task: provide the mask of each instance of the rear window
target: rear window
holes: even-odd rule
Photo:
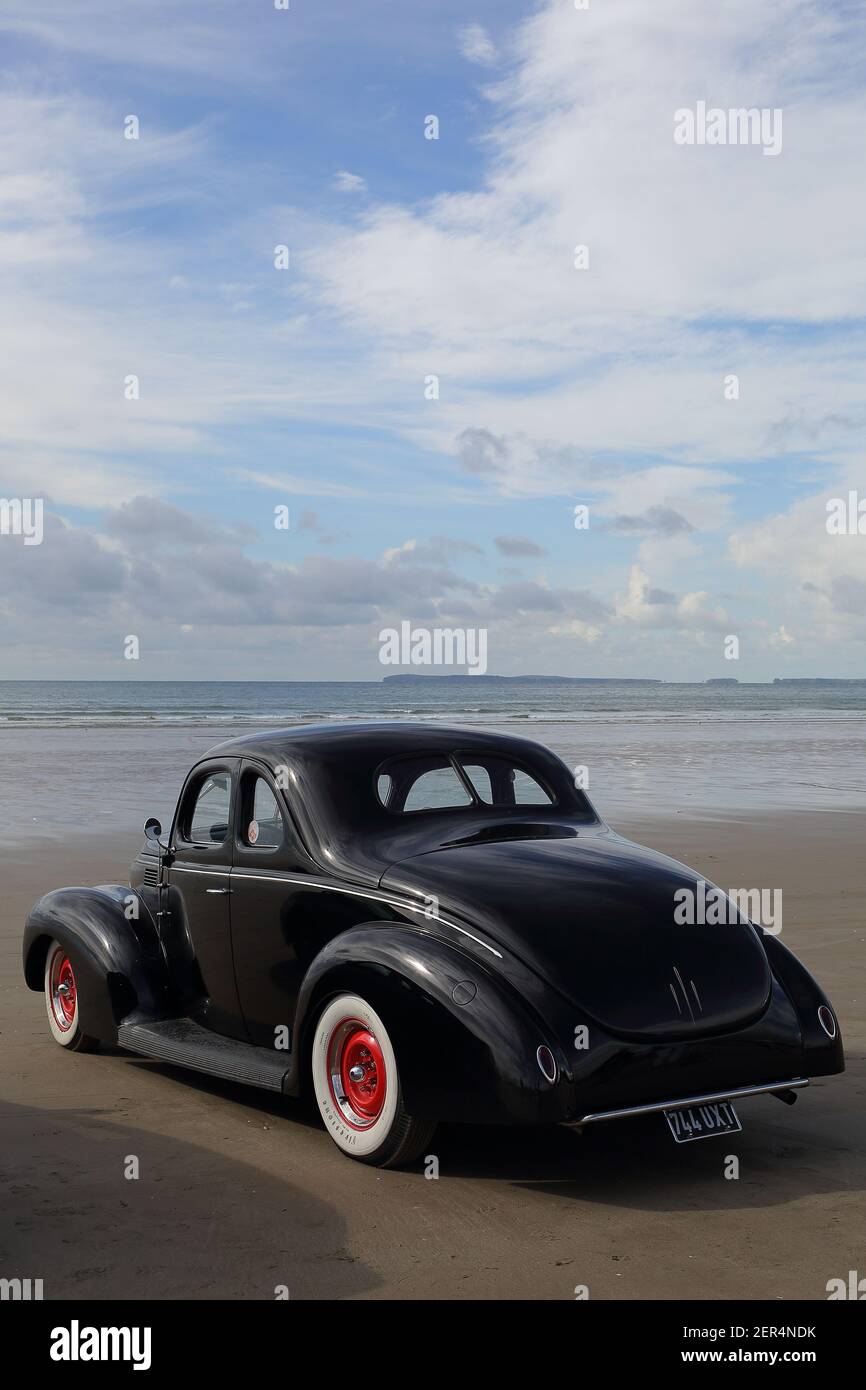
[[[532,775],[501,757],[486,757],[482,759],[461,761],[463,768],[478,796],[485,804],[495,806],[522,805],[551,805],[553,798]]]
[[[395,760],[381,768],[377,778],[377,788],[380,800],[386,809],[405,812],[474,805],[472,797],[449,759],[442,756],[430,756]]]
[[[554,799],[535,777],[503,756],[455,754],[450,757],[439,755],[392,759],[378,770],[376,781],[378,798],[385,809],[399,813],[469,807],[479,804],[499,808],[520,806],[550,806]]]

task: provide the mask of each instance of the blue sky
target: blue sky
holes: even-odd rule
[[[866,536],[828,536],[826,502],[866,483],[863,461],[866,202],[862,174],[866,24],[858,7],[781,0],[765,15],[746,0],[573,3],[329,3],[293,0],[287,13],[266,0],[119,7],[107,0],[7,0],[0,15],[0,263],[5,305],[0,496],[45,498],[50,520],[40,547],[0,535],[5,676],[379,678],[378,632],[400,622],[487,627],[490,671],[765,679],[784,674],[864,674]],[[697,104],[783,110],[784,147],[771,159],[757,146],[676,146],[673,112]],[[140,662],[123,661],[123,637],[140,636]],[[574,530],[574,504],[590,506],[589,530]],[[274,530],[276,505],[290,505],[291,530]],[[140,400],[123,399],[128,374],[140,377]],[[289,270],[274,269],[274,246],[289,246]],[[575,270],[575,245],[589,246],[590,268]],[[725,660],[725,638],[739,637],[740,660]],[[138,141],[122,136],[130,113],[141,123]],[[423,138],[428,115],[439,118],[439,140]],[[724,399],[728,374],[739,377],[739,399]],[[439,377],[439,399],[424,399],[429,375]]]

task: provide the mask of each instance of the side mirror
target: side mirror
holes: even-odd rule
[[[159,839],[162,829],[160,821],[156,817],[151,817],[146,820],[144,827],[144,832],[147,839],[159,844]]]

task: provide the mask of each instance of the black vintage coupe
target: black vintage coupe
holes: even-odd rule
[[[735,912],[725,925],[678,922],[684,894],[706,892],[703,880],[678,862],[621,838],[602,821],[559,758],[530,741],[471,730],[403,723],[306,726],[234,740],[211,751],[186,777],[169,833],[151,819],[128,885],[62,889],[41,898],[27,919],[23,969],[30,988],[44,991],[50,1030],[60,1045],[80,1051],[115,1042],[133,1052],[293,1096],[311,1088],[328,1131],[343,1152],[368,1163],[394,1166],[425,1153],[437,1122],[583,1126],[638,1114],[664,1111],[675,1140],[700,1138],[740,1128],[733,1102],[763,1092],[791,1103],[810,1078],[844,1070],[838,1022],[820,987],[786,947]]]

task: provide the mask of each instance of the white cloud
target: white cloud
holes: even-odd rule
[[[782,623],[777,631],[771,634],[769,638],[769,646],[775,650],[783,651],[788,647],[794,644],[795,639]]]
[[[475,611],[497,626],[502,661],[557,669],[547,637],[592,641],[614,668],[663,633],[712,635],[732,620],[716,601],[722,546],[701,549],[707,533],[730,534],[732,559],[777,593],[758,639],[782,652],[806,629],[832,644],[865,634],[866,574],[862,542],[825,536],[822,493],[748,526],[733,523],[737,482],[787,466],[786,498],[804,474],[856,480],[866,408],[866,284],[860,271],[866,221],[862,160],[864,31],[855,13],[784,0],[759,17],[751,0],[695,8],[691,0],[624,0],[584,15],[551,0],[516,30],[508,78],[484,93],[489,128],[478,146],[486,170],[473,190],[402,202],[326,201],[335,219],[330,225],[295,207],[272,205],[243,169],[215,118],[178,130],[142,111],[143,140],[121,139],[122,106],[83,97],[90,69],[76,57],[193,68],[202,78],[252,82],[277,66],[261,36],[274,34],[272,13],[238,54],[235,0],[218,0],[178,24],[175,0],[123,13],[109,0],[85,0],[80,24],[59,0],[8,0],[0,26],[49,45],[76,76],[66,93],[24,80],[0,99],[0,279],[4,295],[0,397],[6,443],[0,461],[6,494],[44,492],[58,505],[98,506],[149,493],[241,483],[276,493],[460,507],[534,497],[590,501],[595,520],[656,518],[656,532],[633,526],[637,566],[613,614],[621,573],[605,567],[593,595],[544,581],[449,592],[449,614]],[[696,100],[784,107],[786,144],[776,160],[748,148],[679,148],[672,143],[673,111]],[[375,570],[309,568],[295,584],[295,597],[322,585],[327,631],[345,621],[345,593],[372,591],[383,578],[443,570],[419,525],[417,544]],[[290,423],[346,432],[326,461],[283,450],[277,428]],[[274,427],[266,460],[251,433],[229,458],[223,426]],[[461,30],[464,56],[487,65],[498,55],[482,26]],[[363,439],[399,443],[389,467],[360,446]],[[291,273],[273,271],[272,247],[291,241]],[[335,186],[349,194],[363,191],[361,176],[338,170]],[[123,401],[123,376],[141,376],[141,401]],[[423,378],[438,373],[441,399],[423,401]],[[590,246],[590,270],[573,269],[576,244]],[[494,524],[506,536],[525,532],[524,516]],[[727,373],[739,375],[740,399],[724,400]],[[102,537],[97,548],[116,557],[118,542]],[[170,14],[176,54],[160,31]],[[447,472],[425,449],[454,457]],[[454,19],[440,41],[453,50]]]
[[[807,622],[812,643],[844,646],[852,641],[866,641],[866,536],[857,534],[835,535],[827,531],[827,501],[836,498],[847,501],[849,489],[857,489],[857,473],[855,469],[848,475],[835,477],[822,491],[800,499],[784,511],[735,530],[730,539],[730,555],[737,566],[761,573],[780,586],[790,623]],[[776,638],[775,647],[786,644]],[[866,495],[861,485],[858,497]]]
[[[335,498],[359,498],[364,495],[362,489],[314,475],[297,475],[286,472],[278,473],[271,473],[253,469],[237,469],[230,475],[242,481],[251,483],[277,494],[330,497]]]
[[[865,44],[856,19],[794,0],[783,0],[756,26],[753,0],[735,0],[697,15],[690,0],[626,0],[585,17],[563,4],[548,4],[518,32],[518,69],[493,94],[487,177],[479,191],[444,194],[422,207],[380,205],[346,238],[337,232],[304,260],[315,285],[359,339],[376,343],[376,368],[419,378],[435,370],[443,383],[438,407],[407,428],[421,444],[448,449],[465,429],[483,429],[543,445],[625,458],[655,453],[682,465],[744,462],[809,448],[848,458],[866,414],[863,334],[854,321],[866,310],[860,251],[866,234],[866,192],[860,175],[863,98],[856,86],[834,81],[841,63],[852,69]],[[750,147],[679,147],[672,140],[674,109],[702,97],[721,104],[784,106],[786,146],[775,160]],[[574,246],[590,246],[590,270],[573,269]],[[724,376],[740,376],[740,400],[724,399]],[[835,336],[810,339],[801,327],[829,322]],[[509,473],[495,484],[512,492],[520,489]],[[520,467],[528,491],[539,481]]]
[[[274,31],[256,23],[257,15],[245,16],[244,32],[239,42],[236,34],[228,42],[227,27],[237,14],[236,0],[208,0],[207,7],[178,5],[177,0],[148,0],[148,5],[119,7],[114,0],[76,0],[74,16],[65,0],[41,0],[37,6],[30,0],[4,0],[0,23],[0,32],[30,38],[43,49],[111,63],[181,71],[238,82],[260,80],[270,50],[276,47]]]
[[[630,568],[627,593],[616,607],[616,618],[644,627],[657,628],[681,627],[697,631],[720,631],[730,629],[731,619],[721,606],[710,607],[706,591],[697,591],[685,594],[679,600],[671,593],[653,588],[648,573],[637,564]]]
[[[624,0],[614,20],[603,8],[592,18],[550,3],[517,31],[517,67],[492,102],[487,176],[477,192],[443,195],[424,206],[376,205],[352,230],[312,223],[293,209],[255,207],[239,224],[220,219],[194,264],[178,242],[103,234],[99,217],[171,197],[206,200],[219,174],[208,125],[180,133],[149,128],[142,142],[123,141],[114,115],[81,98],[7,97],[0,119],[11,135],[0,143],[0,168],[14,212],[0,238],[0,267],[32,270],[9,284],[4,349],[13,364],[0,391],[12,445],[22,458],[38,447],[64,457],[70,440],[112,456],[220,453],[212,432],[222,424],[252,418],[336,423],[403,434],[415,448],[454,455],[465,431],[486,431],[508,442],[506,466],[480,482],[512,496],[606,489],[608,511],[623,514],[622,494],[643,490],[643,507],[672,506],[693,525],[723,525],[736,465],[819,447],[826,459],[850,460],[866,417],[866,342],[854,322],[866,293],[855,266],[866,229],[866,199],[859,174],[860,99],[828,81],[842,54],[856,52],[856,32],[794,0],[783,0],[755,35],[756,61],[742,39],[754,31],[754,10],[737,0],[695,25],[688,0],[661,0],[652,7]],[[694,93],[733,102],[745,88],[786,104],[786,149],[773,161],[750,149],[682,149],[672,144],[672,110]],[[751,332],[750,319],[832,319],[834,334],[811,340],[788,330]],[[292,228],[293,272],[276,279],[263,250],[285,235]],[[257,269],[248,277],[217,280],[212,267],[242,246]],[[142,375],[142,400],[130,411],[115,387],[128,370]],[[423,378],[440,374],[441,399],[419,410]],[[734,369],[741,378],[740,400],[725,401],[722,377]],[[590,272],[571,268],[578,239],[592,247]],[[27,26],[26,8],[13,5],[10,23]],[[110,7],[93,2],[100,26]]]
[[[386,568],[398,562],[407,556],[411,556],[417,550],[417,540],[414,538],[409,538],[399,546],[387,548],[382,554],[381,559],[382,563]]]
[[[338,170],[334,177],[334,186],[337,191],[349,193],[365,192],[367,187],[366,182],[363,177],[345,170]]]
[[[572,619],[562,624],[553,624],[547,630],[550,636],[557,638],[575,638],[590,645],[598,642],[601,636],[601,630],[598,626],[584,622],[578,619]]]
[[[498,56],[496,48],[485,28],[480,23],[472,23],[460,29],[458,36],[460,52],[467,61],[490,67],[496,62]]]

